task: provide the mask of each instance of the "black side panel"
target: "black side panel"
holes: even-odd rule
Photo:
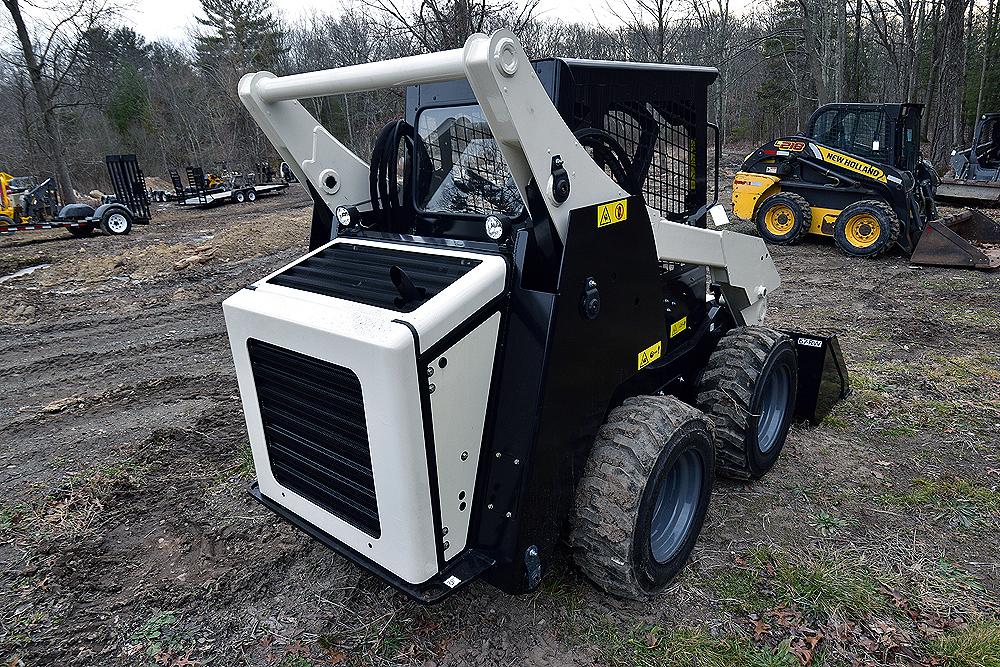
[[[287,269],[270,280],[272,284],[402,312],[411,312],[460,278],[481,262],[477,260],[344,243],[337,243]]]
[[[136,222],[141,223],[148,223],[150,218],[149,201],[143,174],[135,155],[107,155],[106,159],[107,169],[113,185],[116,200],[126,206],[133,215]]]
[[[333,213],[327,205],[320,197],[311,183],[307,183],[308,190],[314,202],[312,220],[310,231],[309,250],[312,251],[329,242],[333,237]]]
[[[652,348],[660,351],[666,332],[663,316],[662,294],[651,226],[641,197],[628,198],[626,220],[598,227],[598,206],[572,211],[560,273],[558,296],[514,291],[508,343],[519,329],[522,341],[538,340],[548,334],[544,360],[539,365],[535,349],[518,350],[510,343],[505,354],[496,424],[492,439],[494,450],[485,453],[489,466],[481,492],[487,507],[482,509],[473,539],[498,555],[498,565],[486,575],[503,590],[515,592],[526,590],[523,553],[531,545],[539,547],[543,559],[552,552],[571,504],[576,481],[617,388],[638,373],[640,358]],[[585,316],[580,304],[589,279],[595,280],[601,301],[600,312],[592,319]],[[504,402],[513,393],[525,396],[523,401]],[[536,430],[536,438],[524,437],[524,431]],[[534,388],[540,386],[540,400],[535,403]]]
[[[381,534],[361,385],[357,375],[349,369],[251,338],[248,349],[272,472],[279,483],[312,501],[329,512],[376,538]]]

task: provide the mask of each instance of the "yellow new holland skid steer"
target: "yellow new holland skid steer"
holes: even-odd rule
[[[1000,267],[1000,224],[980,212],[968,210],[940,217],[934,200],[938,177],[933,166],[919,155],[921,104],[844,104],[823,105],[810,118],[805,136],[784,137],[758,149],[748,156],[733,182],[733,207],[736,217],[754,221],[761,236],[771,244],[793,244],[808,234],[832,237],[842,251],[851,256],[877,257],[897,245],[910,254],[913,263],[986,269]]]

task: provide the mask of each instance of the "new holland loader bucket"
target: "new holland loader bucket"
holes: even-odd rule
[[[980,212],[972,210],[968,210],[943,217],[928,223],[911,257],[911,262],[924,265],[964,267],[979,269],[995,269],[1000,267],[1000,223]]]

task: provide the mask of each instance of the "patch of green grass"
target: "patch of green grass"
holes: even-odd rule
[[[944,478],[936,480],[920,479],[915,480],[913,489],[907,493],[886,497],[893,504],[907,506],[929,506],[942,507],[956,502],[970,504],[987,511],[1000,512],[1000,492],[978,484],[957,477],[955,478]]]
[[[831,554],[817,558],[777,561],[774,566],[776,577],[783,589],[781,593],[784,600],[814,615],[822,617],[844,612],[852,615],[861,616],[886,607],[886,600],[879,590],[879,581],[852,559],[838,558]]]
[[[819,554],[789,553],[760,548],[743,555],[742,562],[747,565],[736,566],[714,575],[710,584],[723,604],[731,609],[748,613],[762,612],[784,606],[798,609],[815,618],[822,619],[839,613],[861,618],[869,613],[887,609],[889,603],[879,589],[886,577],[868,570],[859,564],[856,554],[843,554],[831,551]]]
[[[247,441],[240,450],[238,458],[238,464],[237,473],[241,478],[249,480],[256,476],[254,461],[250,444]]]
[[[20,505],[11,507],[9,506],[0,507],[0,538],[14,532],[17,524],[24,514],[24,507]]]
[[[820,532],[825,538],[835,534],[847,524],[843,519],[822,510],[815,515],[811,524],[810,524]]]
[[[152,656],[160,653],[165,647],[169,647],[169,643],[165,641],[164,636],[168,629],[178,621],[177,611],[155,611],[146,621],[133,632],[130,640],[134,643],[140,643],[146,646],[146,655]]]
[[[952,324],[959,326],[966,326],[973,325],[991,329],[1000,328],[1000,317],[994,309],[990,308],[959,308],[946,309],[943,314],[943,319]]]
[[[313,667],[313,662],[307,658],[297,654],[287,653],[279,664],[279,667]]]
[[[982,620],[965,628],[948,632],[932,642],[928,648],[929,654],[939,660],[944,667],[1000,667],[1000,624],[995,620]]]
[[[935,511],[938,519],[947,519],[950,524],[957,527],[968,528],[990,522],[992,517],[1000,516],[1000,493],[996,490],[959,478],[944,478],[936,480],[920,479],[915,480],[913,489],[905,493],[887,495],[882,498],[886,504],[904,507],[923,507]]]
[[[629,629],[622,629],[609,622],[591,628],[578,639],[595,647],[600,655],[595,663],[617,667],[662,667],[666,665],[697,665],[701,667],[790,667],[800,664],[785,642],[774,648],[759,645],[747,639],[730,636],[714,636],[697,629],[669,629],[653,625],[642,625]]]
[[[737,567],[720,572],[712,576],[710,586],[714,589],[718,599],[724,606],[732,610],[749,613],[762,611],[772,605],[773,597],[764,594],[760,588],[761,573],[752,569]]]

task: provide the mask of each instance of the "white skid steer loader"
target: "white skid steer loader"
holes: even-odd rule
[[[780,333],[761,326],[768,298],[780,279],[761,239],[707,228],[707,89],[718,73],[710,68],[551,59],[531,62],[511,32],[471,36],[463,49],[283,77],[264,72],[244,76],[240,98],[293,172],[315,198],[310,253],[225,300],[224,308],[257,475],[250,492],[264,505],[321,542],[419,600],[436,602],[480,575],[511,594],[534,589],[562,536],[568,537],[576,563],[597,585],[615,594],[637,597],[658,592],[684,565],[699,533],[716,473],[757,479],[774,466],[795,412],[816,419],[846,390],[847,380],[835,338]],[[406,116],[382,129],[368,165],[336,139],[296,100],[407,85]]]

